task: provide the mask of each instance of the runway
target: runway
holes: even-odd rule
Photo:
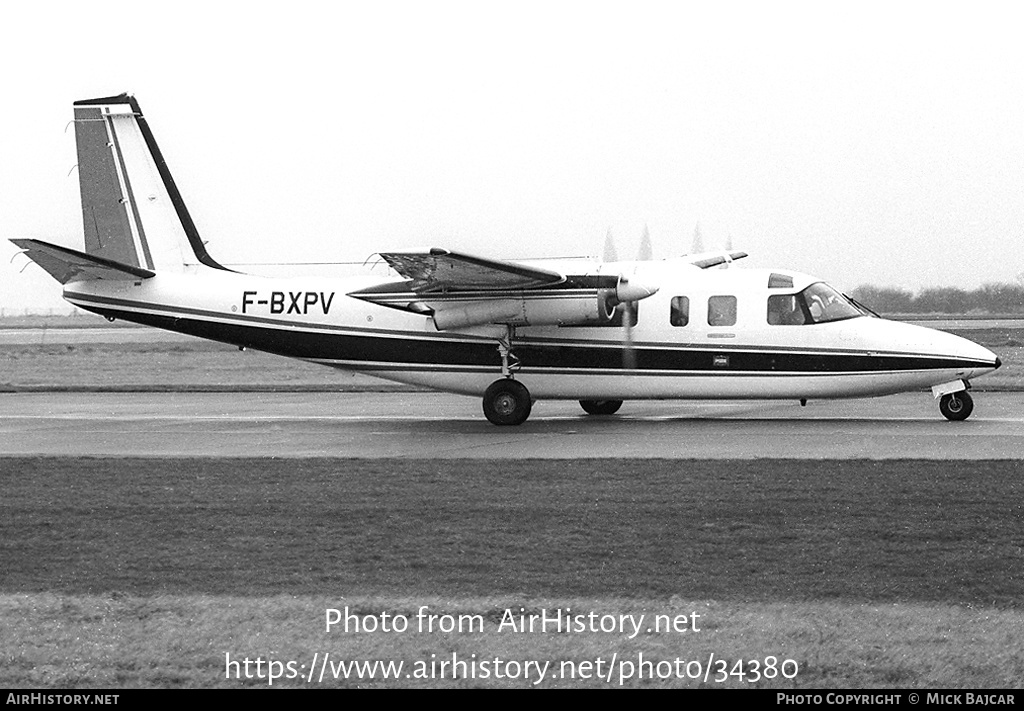
[[[627,402],[615,417],[585,417],[576,402],[538,401],[528,422],[520,427],[494,427],[484,420],[478,399],[435,393],[44,393],[0,394],[0,456],[116,456],[203,457],[502,458],[847,459],[925,458],[939,460],[1024,459],[1024,393],[975,392],[975,411],[969,421],[956,423],[943,419],[929,393],[917,393],[862,400],[812,402],[803,408],[794,402]]]

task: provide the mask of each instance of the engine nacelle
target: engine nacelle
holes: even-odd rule
[[[614,302],[604,290],[597,290],[587,294],[558,296],[546,295],[533,296],[526,294],[520,297],[463,302],[433,303],[435,324],[438,330],[449,330],[496,323],[525,326],[564,325],[581,325],[607,322],[614,314]]]

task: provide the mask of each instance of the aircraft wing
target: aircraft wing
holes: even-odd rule
[[[349,296],[387,307],[432,317],[437,330],[448,330],[492,324],[520,325],[529,326],[608,323],[619,304],[641,300],[657,292],[659,287],[642,280],[615,273],[566,274],[513,262],[487,259],[435,248],[427,251],[378,253],[406,281],[378,284],[351,292]]]
[[[748,256],[747,252],[737,251],[732,252],[706,253],[688,255],[684,258],[696,266],[702,269],[706,269],[743,258]]]
[[[100,279],[111,280],[135,280],[149,278],[156,275],[153,271],[85,253],[34,239],[14,239],[9,240],[22,249],[26,255],[62,284],[66,284],[72,281]]]
[[[537,288],[559,284],[567,280],[563,274],[516,263],[483,258],[436,248],[427,251],[411,252],[385,252],[379,254],[390,266],[402,276],[411,281],[411,289],[416,293],[454,290],[489,290],[502,291]]]

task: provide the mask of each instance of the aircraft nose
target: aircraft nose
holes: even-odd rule
[[[995,369],[999,369],[1001,366],[1001,360],[1002,359],[997,356],[995,359],[995,361],[994,365]]]

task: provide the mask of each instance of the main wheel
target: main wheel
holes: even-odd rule
[[[960,391],[942,396],[939,402],[940,411],[945,418],[954,421],[961,421],[967,419],[973,411],[973,401],[969,393],[965,391]]]
[[[580,404],[585,412],[592,415],[611,415],[618,411],[623,404],[623,400],[579,400]]]
[[[483,399],[483,411],[488,420],[495,425],[518,425],[527,420],[532,408],[532,402],[529,392],[525,386],[518,382],[510,379],[502,379],[494,382],[486,390]]]

